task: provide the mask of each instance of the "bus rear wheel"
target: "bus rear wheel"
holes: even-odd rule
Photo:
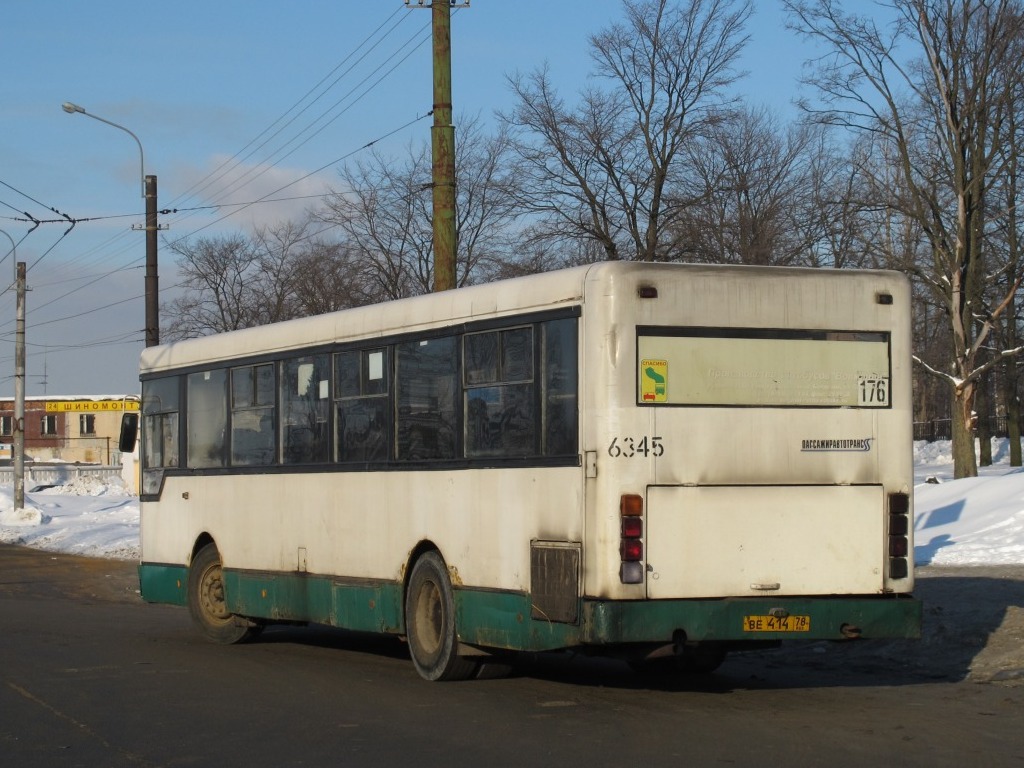
[[[258,634],[261,627],[229,612],[225,599],[222,568],[219,553],[213,544],[207,544],[194,557],[189,569],[188,582],[188,605],[192,619],[205,638],[220,644],[230,644],[242,642]]]
[[[425,552],[416,560],[411,573],[405,599],[405,620],[410,654],[417,672],[425,679],[431,681],[448,681],[469,679],[476,670],[476,663],[458,655],[455,608],[453,593],[445,564],[438,551]]]

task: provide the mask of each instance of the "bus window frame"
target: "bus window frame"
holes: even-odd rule
[[[228,372],[224,403],[228,410],[228,429],[231,429],[230,369],[271,363],[276,366],[279,391],[281,386],[281,365],[289,359],[327,354],[330,377],[328,459],[320,464],[290,464],[279,460],[273,465],[238,465],[231,463],[229,455],[224,466],[188,468],[179,457],[179,467],[160,468],[165,476],[219,474],[267,474],[337,472],[432,470],[437,471],[500,467],[582,466],[579,408],[580,397],[579,359],[582,342],[581,306],[573,305],[568,307],[532,312],[465,323],[452,323],[416,332],[405,332],[384,336],[323,343],[285,349],[279,352],[220,359],[166,370],[147,372],[140,377],[143,382],[172,377],[179,378],[178,450],[181,455],[187,451],[187,377],[192,374],[216,369]],[[470,457],[466,455],[463,435],[462,338],[466,333],[530,326],[534,327],[534,381],[538,382],[544,374],[545,361],[536,356],[544,354],[539,338],[544,324],[573,319],[575,354],[571,361],[574,383],[575,431],[571,439],[575,452],[544,455],[543,437],[538,436],[536,450],[528,456],[500,456]],[[384,348],[388,350],[389,382],[388,407],[392,417],[391,430],[395,429],[397,377],[395,348],[400,343],[446,337],[455,336],[458,362],[455,381],[456,399],[456,458],[413,461],[396,460],[394,443],[387,459],[379,462],[340,462],[336,460],[335,411],[333,357],[336,353]],[[279,444],[281,440],[282,405],[279,399],[275,407]],[[143,501],[158,499],[164,485],[161,480],[160,490],[140,496]],[[534,418],[543,420],[543,403],[537,402]],[[541,399],[543,386],[539,382],[534,386],[535,398]],[[536,430],[545,428],[539,422]]]

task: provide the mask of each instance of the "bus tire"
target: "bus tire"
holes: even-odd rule
[[[464,680],[470,678],[476,670],[476,663],[458,655],[458,640],[456,636],[456,619],[453,593],[445,564],[438,551],[428,551],[416,560],[411,573],[405,599],[405,623],[411,658],[418,673],[425,679],[431,681],[445,681]]]
[[[220,644],[232,644],[242,642],[258,634],[260,627],[228,611],[224,595],[223,574],[219,553],[214,544],[207,544],[196,555],[190,564],[188,576],[188,607],[193,620],[202,635],[207,639]]]

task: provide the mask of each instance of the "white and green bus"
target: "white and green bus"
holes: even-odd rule
[[[782,640],[915,637],[922,610],[913,597],[910,293],[906,279],[892,272],[607,262],[147,348],[141,360],[141,592],[146,601],[187,605],[201,632],[216,642],[238,642],[273,622],[312,622],[406,637],[416,671],[429,680],[466,678],[492,653],[573,649],[692,669],[713,670],[729,650]]]

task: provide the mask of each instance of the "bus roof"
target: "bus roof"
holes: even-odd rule
[[[615,261],[574,267],[408,298],[180,341],[147,348],[142,351],[140,369],[142,374],[230,359],[238,359],[344,341],[380,337],[493,317],[572,306],[581,303],[587,283],[611,281],[629,276],[649,275],[653,280],[670,272],[689,271],[691,275],[727,272],[777,277],[784,273],[792,278],[798,274],[826,276],[843,270],[804,268],[633,262]]]

